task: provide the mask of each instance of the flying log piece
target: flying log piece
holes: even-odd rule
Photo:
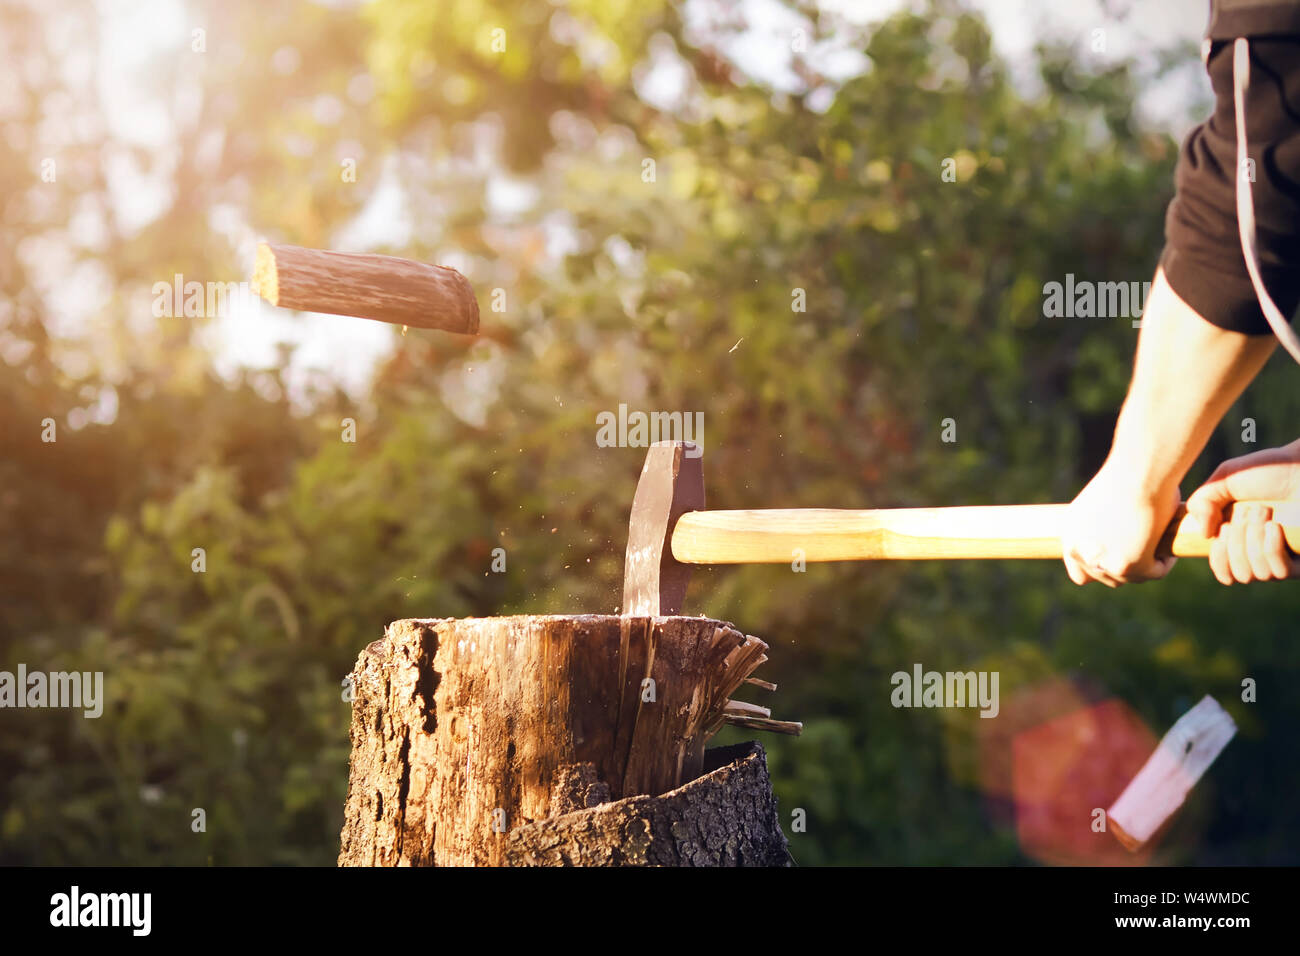
[[[397,621],[360,655],[353,673],[350,778],[338,863],[356,866],[559,864],[776,865],[789,861],[761,748],[751,745],[722,765],[706,756],[706,741],[732,719],[770,723],[731,698],[765,659],[766,644],[722,622],[696,617],[526,616]]]
[[[260,243],[258,249],[251,289],[273,305],[291,309],[353,316],[418,328],[433,329],[472,335],[479,331],[479,307],[468,280],[454,269],[391,256],[327,251],[280,244]]]

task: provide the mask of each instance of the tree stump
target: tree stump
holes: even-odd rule
[[[766,644],[722,622],[701,618],[580,615],[398,621],[361,653],[353,673],[352,756],[339,865],[700,864],[780,863],[788,860],[761,748],[750,747],[715,757],[706,776],[705,743],[726,722],[796,733],[799,725],[769,720],[767,709],[729,699],[765,659]]]

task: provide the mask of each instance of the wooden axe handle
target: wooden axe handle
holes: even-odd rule
[[[800,558],[806,561],[1023,558],[1061,559],[1061,539],[1067,504],[1030,505],[868,510],[811,509],[685,512],[677,522],[672,538],[672,554],[678,561],[691,564],[788,563]],[[1184,557],[1207,557],[1210,544],[1181,504],[1157,552]],[[1290,550],[1300,554],[1300,502],[1259,501],[1273,509],[1273,520],[1281,522]]]

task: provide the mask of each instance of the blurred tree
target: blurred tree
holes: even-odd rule
[[[4,662],[106,671],[109,704],[98,722],[59,712],[7,712],[0,744],[0,860],[6,862],[331,863],[336,853],[348,747],[344,674],[392,618],[616,610],[629,503],[643,452],[596,447],[596,414],[619,408],[703,412],[710,507],[877,507],[1069,500],[1104,449],[1136,336],[1128,320],[1045,318],[1044,282],[1148,280],[1158,254],[1177,145],[1133,120],[1137,78],[1129,63],[1092,72],[1066,47],[1039,50],[1044,93],[1029,99],[1014,86],[979,17],[947,1],[861,30],[791,2],[806,15],[813,53],[791,55],[803,88],[784,94],[744,75],[719,52],[743,22],[693,26],[669,3],[377,0],[356,13],[299,2],[272,13],[251,1],[205,6],[208,58],[168,58],[156,75],[194,108],[176,107],[172,204],[148,224],[80,254],[103,274],[105,335],[55,334],[53,297],[30,266],[39,237],[74,246],[73,206],[91,196],[112,209],[101,169],[126,146],[107,128],[79,145],[88,172],[53,191],[36,182],[3,207],[0,283],[0,500]],[[1134,706],[1159,733],[1204,692],[1216,694],[1244,728],[1215,776],[1232,782],[1209,814],[1190,814],[1167,856],[1179,862],[1295,862],[1297,825],[1279,799],[1295,761],[1296,703],[1275,689],[1300,669],[1278,629],[1296,602],[1289,589],[1210,590],[1207,570],[1187,563],[1167,582],[1117,593],[1074,589],[1055,564],[701,569],[691,606],[770,640],[777,713],[807,722],[803,739],[766,741],[783,809],[807,811],[791,847],[800,863],[1012,863],[1025,859],[975,781],[977,713],[894,710],[889,675],[899,669],[1000,669],[1003,691],[1074,673]],[[387,188],[403,197],[390,251],[461,265],[482,294],[484,334],[474,342],[415,332],[400,338],[360,402],[324,386],[291,402],[287,366],[218,377],[191,322],[139,322],[143,290],[174,273],[223,276],[239,269],[242,252],[208,226],[214,210],[231,209],[248,228],[307,245],[339,245]],[[43,146],[31,132],[60,101],[43,21],[96,23],[87,6],[67,2],[4,20],[5,42],[35,58],[25,108],[6,116],[0,176],[29,183]],[[1259,420],[1260,442],[1290,438],[1297,409],[1272,370],[1242,405]],[[865,71],[839,86],[821,74],[815,50],[830,35],[865,53]],[[644,92],[655,58],[685,71],[682,101],[671,107]],[[1237,704],[1241,676],[1269,685],[1256,705]],[[64,424],[111,393],[115,411]],[[1240,452],[1230,415],[1214,451]],[[59,443],[39,441],[45,416],[59,421]],[[343,417],[357,421],[356,443],[340,440]],[[506,549],[507,572],[490,571],[495,547]],[[511,187],[532,198],[521,206],[499,199]],[[192,809],[206,809],[206,831],[191,830]]]

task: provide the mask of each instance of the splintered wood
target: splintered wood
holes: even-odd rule
[[[1188,793],[1234,736],[1237,728],[1231,717],[1214,699],[1207,695],[1173,725],[1146,763],[1107,812],[1108,828],[1127,849],[1136,851],[1146,844],[1184,802]]]
[[[506,862],[504,833],[572,810],[640,795],[659,796],[701,776],[706,743],[725,723],[798,734],[798,723],[771,720],[768,709],[732,699],[766,658],[767,644],[724,623],[701,618],[581,615],[398,621],[360,656],[354,671],[351,768],[340,865],[495,865]]]
[[[711,712],[714,716],[708,723],[710,737],[725,723],[757,730],[799,735],[802,730],[802,723],[772,720],[770,708],[730,699],[730,695],[740,688],[741,684],[749,684],[774,692],[777,685],[748,676],[750,672],[768,660],[765,652],[769,646],[752,635],[745,635],[739,644],[732,646],[717,671],[720,681],[714,697],[710,702]],[[719,627],[715,633],[715,646],[726,649],[740,634],[730,628]]]

